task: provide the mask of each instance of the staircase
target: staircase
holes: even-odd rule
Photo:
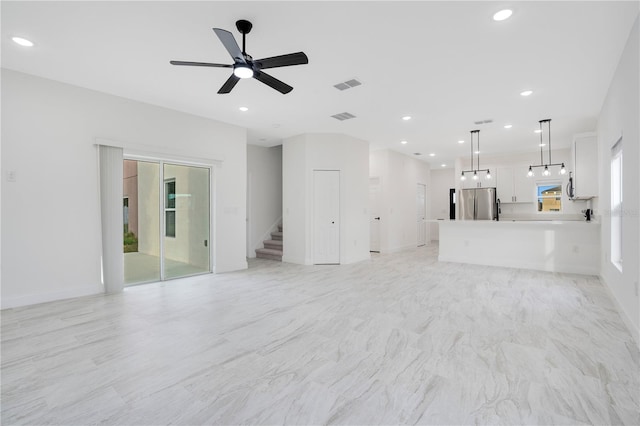
[[[257,258],[268,259],[282,261],[283,249],[283,230],[282,225],[278,225],[278,232],[271,232],[271,239],[269,240],[263,241],[264,248],[260,248],[255,250]]]

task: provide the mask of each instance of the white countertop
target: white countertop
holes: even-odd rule
[[[599,226],[600,222],[593,221],[589,222],[585,221],[567,220],[521,220],[503,219],[498,221],[482,220],[429,220],[428,222],[440,223],[449,225],[470,226],[483,226],[487,227],[492,226],[574,226]]]

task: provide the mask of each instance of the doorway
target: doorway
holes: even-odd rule
[[[334,170],[314,170],[313,220],[313,244],[314,264],[340,264],[340,171]]]
[[[417,186],[416,196],[417,218],[417,246],[420,247],[426,245],[426,185],[418,183]]]
[[[126,201],[123,201],[123,215],[125,215],[124,244],[124,284],[131,285],[164,280],[212,272],[210,234],[210,203],[211,171],[210,167],[205,167],[156,161],[141,161],[134,159],[124,159],[123,193]]]
[[[380,204],[381,192],[380,177],[371,177],[370,180],[369,190],[370,210],[370,252],[380,252],[380,239],[381,227]]]

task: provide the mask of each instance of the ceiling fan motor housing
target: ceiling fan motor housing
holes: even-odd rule
[[[244,20],[239,20],[236,22],[236,26],[239,32],[243,34],[247,34],[251,31],[252,27],[252,23],[250,21]]]

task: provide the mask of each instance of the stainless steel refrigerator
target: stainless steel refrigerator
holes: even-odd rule
[[[458,220],[497,220],[496,188],[474,188],[472,189],[462,189],[458,197]]]

